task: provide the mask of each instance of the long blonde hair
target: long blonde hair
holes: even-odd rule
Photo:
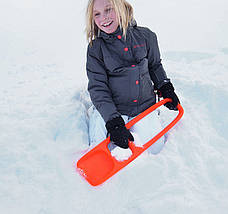
[[[117,16],[120,28],[123,30],[123,36],[126,37],[127,28],[130,23],[134,21],[133,13],[133,9],[131,5],[125,0],[109,0],[112,5],[113,6]],[[89,0],[87,7],[86,14],[86,33],[88,42],[92,44],[92,40],[96,38],[98,35],[99,30],[94,21],[93,16],[93,9],[94,1],[96,0]]]

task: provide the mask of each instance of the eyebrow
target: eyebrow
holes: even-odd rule
[[[113,5],[109,3],[104,7],[108,7]]]

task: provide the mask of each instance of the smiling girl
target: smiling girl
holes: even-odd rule
[[[141,141],[145,143],[155,135],[161,128],[158,116],[155,112],[133,126],[130,130],[126,129],[125,124],[140,113],[148,108],[156,102],[156,98],[155,89],[158,90],[163,98],[171,98],[172,102],[165,104],[170,110],[177,110],[178,98],[174,91],[174,87],[168,78],[161,63],[160,54],[156,34],[147,28],[137,26],[133,16],[133,9],[131,5],[124,0],[89,0],[86,14],[87,24],[86,28],[87,38],[89,43],[87,51],[87,61],[86,65],[88,80],[88,89],[92,101],[94,105],[90,118],[90,144],[97,144],[106,138],[108,133],[112,142],[116,145],[122,148],[128,148],[128,141],[134,141],[131,131],[137,133]],[[164,145],[164,138],[161,138],[149,148],[151,153],[155,154],[159,152]],[[148,133],[148,127],[152,128]]]

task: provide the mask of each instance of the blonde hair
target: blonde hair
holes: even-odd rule
[[[109,0],[112,5],[113,6],[117,16],[120,28],[123,30],[123,35],[126,39],[126,35],[127,29],[129,24],[134,21],[133,13],[133,9],[131,5],[125,0]],[[94,1],[96,0],[89,0],[87,7],[86,14],[86,33],[88,42],[92,44],[92,40],[96,38],[98,36],[99,30],[94,21],[93,16],[93,11]]]

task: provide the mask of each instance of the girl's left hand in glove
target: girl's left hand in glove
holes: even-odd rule
[[[169,102],[165,104],[166,107],[171,110],[178,110],[177,107],[178,103],[180,103],[179,99],[174,91],[174,88],[171,82],[168,83],[162,86],[159,90],[161,92],[161,96],[164,98],[171,98],[172,100],[172,102]]]

